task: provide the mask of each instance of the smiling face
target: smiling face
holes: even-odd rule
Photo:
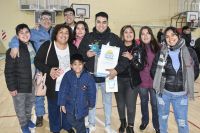
[[[73,69],[73,72],[74,70],[77,75],[78,75],[82,72],[84,65],[84,63],[82,61],[76,60],[71,64],[71,68]]]
[[[171,30],[168,30],[166,33],[165,37],[166,39],[167,44],[172,47],[173,45],[174,47],[177,43],[179,39],[178,35]]]
[[[74,25],[74,21],[75,17],[73,12],[71,11],[66,11],[68,12],[64,12],[64,18],[67,25],[72,26]]]
[[[132,43],[133,40],[135,36],[133,30],[131,28],[127,28],[124,30],[123,37],[125,43],[128,42]]]
[[[144,44],[149,44],[151,40],[151,35],[148,30],[149,29],[143,29],[141,33],[141,39]]]
[[[58,42],[60,44],[66,44],[68,42],[69,36],[69,32],[67,28],[61,28],[58,32],[56,36],[56,42]]]
[[[96,29],[98,32],[103,33],[105,30],[106,32],[106,30],[108,27],[108,21],[106,17],[104,17],[100,16],[96,18],[95,25]]]
[[[76,28],[76,32],[75,30],[76,34],[76,37],[84,37],[84,36],[86,33],[85,28],[83,24],[78,24]]]
[[[17,38],[24,43],[25,43],[29,42],[30,38],[30,31],[26,28],[24,28],[20,30],[17,35]]]
[[[45,29],[49,30],[52,25],[52,20],[51,16],[47,15],[42,15],[40,19],[40,25],[44,27]]]

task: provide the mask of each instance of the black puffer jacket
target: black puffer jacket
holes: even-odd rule
[[[164,65],[165,73],[163,74],[166,78],[165,87],[166,90],[173,92],[178,92],[183,91],[184,87],[183,86],[183,80],[182,69],[182,65],[180,65],[180,67],[178,71],[177,70],[177,74],[176,72],[174,68],[173,69],[172,60],[171,58],[168,54],[167,61],[167,62],[165,66]],[[188,47],[188,49],[192,58],[193,58],[194,62],[194,75],[195,77],[193,78],[197,79],[199,74],[199,64],[197,56],[195,52],[192,48]],[[157,63],[160,55],[160,51],[156,56],[153,62],[151,70],[151,76],[154,77],[156,71]],[[181,64],[180,52],[179,54],[179,58],[180,64]]]
[[[31,66],[30,55],[26,44],[24,44],[21,42],[19,42],[19,55],[21,56],[14,58],[16,59],[11,58],[10,53],[11,49],[8,49],[6,53],[5,68],[5,70],[4,70],[7,87],[9,91],[13,91],[17,90],[19,94],[20,93],[31,93],[32,91],[32,75]],[[34,44],[33,46],[34,50],[35,50]],[[32,42],[31,42],[32,44],[34,43]]]
[[[120,51],[118,64],[115,68],[115,70],[119,73],[123,72],[128,66],[127,67],[128,62],[128,58],[127,60],[126,58],[121,56],[121,53],[125,51],[125,48],[122,41],[121,40],[118,36],[111,32],[109,28],[104,32],[103,33],[99,33],[96,29],[97,28],[93,28],[93,32],[90,33],[85,36],[81,42],[80,46],[79,51],[83,56],[86,61],[86,65],[85,63],[86,68],[88,71],[93,73],[94,71],[94,69],[95,57],[88,58],[86,54],[89,49],[90,51],[90,49],[89,45],[93,44],[97,42],[98,42],[99,47],[101,48],[102,44],[108,44],[106,43],[110,42],[110,46],[115,46],[120,48]],[[106,80],[103,78],[99,78],[95,77],[95,81],[98,82],[103,82]]]
[[[125,78],[130,78],[130,82],[132,87],[139,85],[141,82],[140,73],[141,69],[142,71],[144,67],[144,51],[142,47],[140,46],[142,45],[136,45],[135,43],[130,46],[126,47],[126,51],[127,51],[133,55],[133,59],[128,62],[128,68],[123,71],[122,73],[118,74],[118,77]]]

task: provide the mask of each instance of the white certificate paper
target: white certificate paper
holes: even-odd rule
[[[108,69],[114,69],[116,66],[117,65],[119,56],[120,48],[118,47],[106,45],[102,45],[101,50],[101,51],[100,55],[98,59],[97,66],[96,75],[99,77],[106,77],[109,73],[109,72],[105,70]]]
[[[118,92],[118,87],[117,76],[115,76],[115,78],[110,80],[107,76],[105,83],[106,87],[106,92]]]

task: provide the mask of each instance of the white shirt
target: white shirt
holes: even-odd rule
[[[70,66],[70,58],[69,47],[66,47],[66,48],[62,50],[57,47],[55,43],[57,42],[54,42],[55,50],[58,58],[59,64],[59,69],[62,69],[63,73],[56,79],[56,84],[55,91],[59,91],[60,85],[63,77],[65,73],[71,69]]]

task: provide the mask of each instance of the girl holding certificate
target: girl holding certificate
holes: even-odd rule
[[[124,133],[126,128],[126,133],[134,133],[134,128],[133,130],[135,117],[136,103],[138,92],[138,87],[137,87],[141,82],[140,76],[139,73],[143,68],[144,64],[143,54],[143,50],[141,46],[137,45],[135,41],[135,32],[131,25],[127,25],[123,27],[122,28],[120,32],[120,37],[122,40],[126,48],[126,52],[121,53],[123,54],[121,55],[129,60],[128,69],[124,70],[122,73],[118,74],[118,92],[115,93],[119,117],[120,119],[121,125],[119,129],[119,133]],[[126,121],[125,108],[127,108],[127,111],[128,125]]]

